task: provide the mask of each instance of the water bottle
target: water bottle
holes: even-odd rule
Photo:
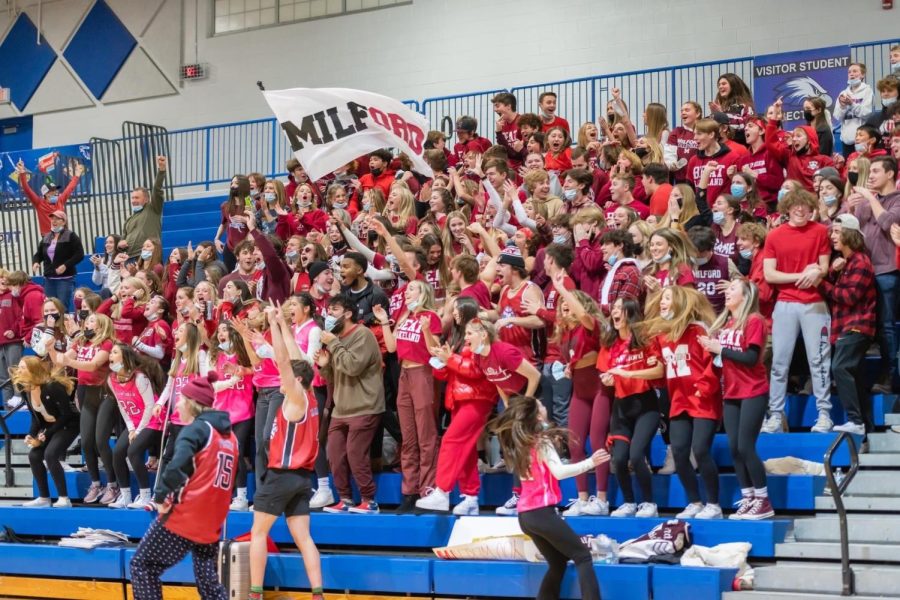
[[[839,487],[845,479],[845,475],[842,469],[840,467],[835,471],[834,476],[835,484]]]

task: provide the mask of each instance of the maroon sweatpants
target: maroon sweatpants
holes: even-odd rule
[[[574,370],[572,374],[573,390],[570,403],[568,425],[573,434],[569,448],[572,461],[576,462],[586,458],[585,448],[589,432],[593,451],[605,448],[610,424],[611,390],[601,384],[596,369],[591,366]],[[608,462],[596,467],[597,491],[605,492],[608,487],[610,467]],[[576,487],[579,492],[588,491],[587,473],[576,476]]]
[[[397,406],[402,438],[401,452],[402,490],[403,495],[425,495],[427,488],[434,487],[438,447],[437,430],[433,407],[434,397],[432,372],[429,365],[414,367],[401,367],[398,387]]]
[[[443,491],[450,492],[458,481],[461,494],[473,496],[479,495],[480,481],[477,465],[477,442],[483,431],[493,407],[494,402],[464,401],[455,403],[452,411],[450,424],[443,436],[437,462],[436,485]]]
[[[381,422],[382,414],[373,414],[342,418],[332,417],[328,430],[328,436],[326,450],[334,484],[341,498],[352,498],[350,479],[351,473],[356,483],[363,500],[374,500],[376,488],[371,469],[370,454],[370,447]]]

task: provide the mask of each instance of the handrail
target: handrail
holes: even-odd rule
[[[4,414],[0,415],[0,429],[2,429],[4,440],[5,466],[4,469],[4,487],[10,487],[14,486],[14,472],[11,465],[12,461],[12,438],[11,433],[7,425],[6,420],[8,417],[25,406],[27,403],[23,400],[21,404],[9,410]],[[9,378],[0,382],[0,387],[4,386],[9,382]]]
[[[855,592],[854,575],[850,565],[849,556],[849,543],[847,513],[843,503],[842,496],[859,469],[859,458],[854,438],[846,432],[841,432],[831,445],[825,455],[824,464],[828,488],[831,492],[839,518],[842,574],[842,596],[852,596]],[[847,440],[850,456],[850,467],[842,481],[837,482],[832,471],[832,458],[834,453],[844,440]]]

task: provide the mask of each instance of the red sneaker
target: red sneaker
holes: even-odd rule
[[[742,516],[742,520],[761,520],[773,517],[775,512],[768,497],[763,498],[755,498],[746,513]]]

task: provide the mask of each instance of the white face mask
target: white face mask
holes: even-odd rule
[[[222,342],[218,345],[219,349],[225,352],[230,352],[232,346],[231,342],[227,341],[223,342]]]
[[[178,351],[183,354],[188,350],[188,346],[185,342],[185,344],[183,344],[177,348]]]
[[[110,362],[109,365],[110,370],[114,373],[119,373],[123,368],[123,363],[114,363]]]

